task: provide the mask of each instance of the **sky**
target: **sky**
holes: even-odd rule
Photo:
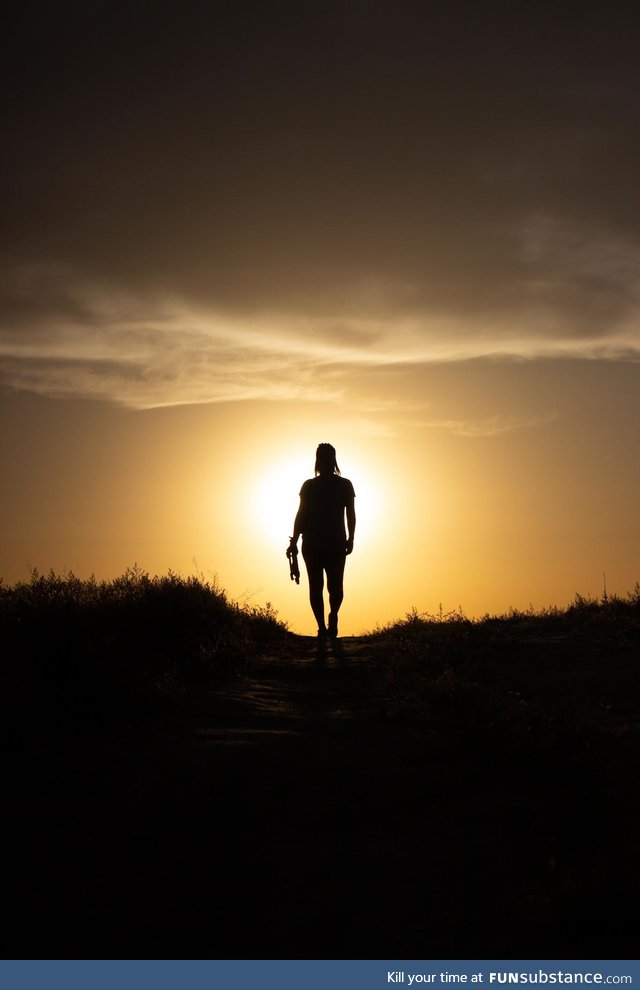
[[[470,617],[570,603],[576,595],[627,594],[640,578],[638,424],[640,420],[640,9],[628,3],[412,3],[401,0],[243,4],[26,1],[7,16],[3,54],[0,261],[0,575],[7,584],[28,579],[32,568],[109,579],[135,563],[151,573],[203,574],[249,607],[270,604],[296,633],[314,631],[305,583],[291,584],[285,554],[302,482],[312,475],[316,444],[333,443],[342,473],[354,482],[358,520],[354,553],[348,561],[340,632],[360,634],[417,611],[462,610]]]

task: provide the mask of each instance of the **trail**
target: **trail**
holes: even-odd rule
[[[66,866],[55,878],[58,898],[72,910],[82,904],[82,929],[120,946],[130,944],[133,955],[163,956],[165,932],[174,955],[226,957],[367,957],[384,936],[389,951],[415,944],[415,925],[423,926],[423,911],[416,913],[414,896],[392,897],[393,911],[389,912],[389,894],[411,874],[423,835],[420,812],[424,787],[416,785],[416,764],[410,758],[411,734],[385,717],[385,666],[374,660],[367,638],[345,638],[323,647],[308,637],[291,637],[283,654],[259,657],[227,682],[202,685],[185,693],[160,734],[132,751],[115,746],[101,755],[76,811],[75,827],[65,834]]]
[[[224,864],[216,862],[217,909],[216,928],[228,952],[287,957],[367,957],[382,949],[389,955],[408,954],[418,944],[435,946],[435,935],[442,932],[442,904],[423,896],[421,882],[443,887],[447,871],[457,869],[458,847],[450,844],[451,824],[445,817],[427,824],[426,804],[443,786],[443,773],[435,767],[427,778],[421,761],[416,759],[414,729],[387,716],[386,666],[373,656],[370,638],[356,637],[320,644],[314,638],[292,636],[286,653],[257,658],[231,683],[191,695],[182,711],[190,730],[180,746],[173,748],[165,775],[189,773],[182,795],[183,806],[193,800],[203,823],[215,818],[216,842],[222,845]],[[193,936],[194,921],[190,910],[189,930]],[[188,886],[192,898],[194,876]]]
[[[389,708],[388,659],[374,655],[371,637],[348,637],[323,647],[309,637],[290,636],[280,653],[258,657],[227,680],[197,684],[171,700],[161,721],[135,739],[35,748],[16,788],[24,811],[14,845],[12,912],[6,944],[21,945],[31,929],[38,931],[38,944],[25,953],[40,957],[137,958],[581,958],[590,940],[605,958],[623,957],[634,919],[622,906],[637,876],[636,831],[622,818],[617,777],[569,754],[523,765],[512,759],[475,758],[473,735],[463,749],[450,744],[457,734],[455,708],[446,724],[396,716]],[[515,667],[503,660],[494,668],[516,678]],[[620,763],[620,780],[629,780],[626,763]]]
[[[203,704],[195,706],[203,722],[202,727],[194,730],[200,738],[225,745],[243,742],[248,744],[273,733],[288,733],[303,736],[343,731],[347,733],[360,730],[362,720],[377,719],[383,714],[385,702],[384,687],[385,669],[375,660],[368,637],[354,637],[324,641],[302,636],[291,636],[286,654],[266,655],[253,660],[229,686],[216,685],[199,698]]]

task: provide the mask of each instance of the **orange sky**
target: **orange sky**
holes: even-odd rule
[[[301,482],[312,474],[315,446],[333,442],[343,474],[354,482],[359,523],[354,555],[348,560],[342,631],[356,633],[418,610],[463,609],[468,615],[568,602],[579,593],[617,592],[625,594],[639,578],[638,484],[640,219],[637,210],[639,68],[629,7],[585,8],[580,17],[511,8],[496,21],[475,4],[440,11],[403,1],[345,3],[218,13],[212,5],[184,3],[179,11],[98,5],[89,12],[70,3],[16,7],[8,25],[9,100],[3,110],[6,155],[0,240],[0,456],[0,575],[9,582],[28,577],[31,566],[110,578],[135,562],[151,572],[214,573],[233,598],[259,605],[269,601],[297,632],[313,631],[304,587],[290,585],[284,553]]]
[[[445,416],[427,423],[402,411],[347,418],[343,404],[250,402],[131,411],[95,402],[12,395],[3,396],[3,422],[21,422],[21,430],[4,434],[3,462],[11,465],[11,483],[2,487],[2,560],[4,580],[26,579],[32,566],[111,578],[135,562],[153,573],[213,574],[234,599],[261,606],[269,601],[296,632],[313,632],[304,578],[300,588],[289,581],[285,552],[301,482],[312,474],[315,444],[328,440],[336,445],[341,469],[354,482],[359,520],[355,551],[348,561],[341,631],[355,634],[403,616],[412,607],[431,612],[461,607],[469,616],[570,602],[576,592],[600,594],[605,570],[609,592],[631,590],[637,579],[638,520],[636,508],[639,466],[628,454],[634,443],[638,396],[636,367],[569,362],[542,367],[535,363],[458,369],[457,407],[467,413],[455,425]],[[503,376],[518,395],[509,414],[471,418],[472,384],[483,380],[499,407],[497,386]],[[537,394],[544,383],[547,415],[525,417],[527,389]],[[450,368],[437,371],[429,389],[433,405],[445,378],[447,397],[454,384]]]

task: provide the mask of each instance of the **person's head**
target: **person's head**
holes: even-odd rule
[[[340,475],[340,471],[337,464],[335,447],[328,443],[322,443],[316,448],[315,475],[324,474],[335,474]]]

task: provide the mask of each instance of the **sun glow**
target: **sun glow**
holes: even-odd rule
[[[282,462],[268,472],[257,487],[253,497],[252,514],[258,530],[265,539],[273,545],[285,547],[287,542],[293,531],[293,524],[299,501],[299,491],[305,478],[309,476],[307,456],[302,463],[297,458]]]
[[[285,554],[299,505],[299,492],[304,482],[313,476],[314,446],[305,442],[292,442],[289,447],[268,445],[252,452],[246,449],[246,458],[235,473],[233,487],[239,502],[229,505],[227,514],[228,530],[225,536],[233,550],[234,580],[230,593],[243,600],[270,601],[295,633],[308,634],[314,621],[309,605],[306,572],[301,558],[300,567],[302,573],[300,585],[291,582]],[[345,579],[345,604],[342,611],[341,630],[343,635],[355,635],[364,628],[371,628],[379,618],[390,618],[380,610],[388,607],[388,584],[383,577],[390,572],[399,525],[394,526],[392,535],[385,522],[392,504],[399,501],[394,491],[393,472],[379,470],[376,451],[371,453],[362,444],[351,456],[355,446],[344,441],[338,450],[338,462],[345,478],[352,482],[355,490],[356,527],[354,553],[348,557]]]
[[[294,519],[298,508],[300,488],[306,479],[314,475],[309,469],[309,459],[308,455],[283,461],[265,475],[252,496],[251,514],[258,530],[271,545],[286,547],[286,543],[292,534]],[[369,536],[375,528],[383,500],[383,494],[368,472],[355,460],[350,458],[345,475],[352,481],[356,494],[356,542],[360,536]],[[359,492],[365,496],[359,501]]]

